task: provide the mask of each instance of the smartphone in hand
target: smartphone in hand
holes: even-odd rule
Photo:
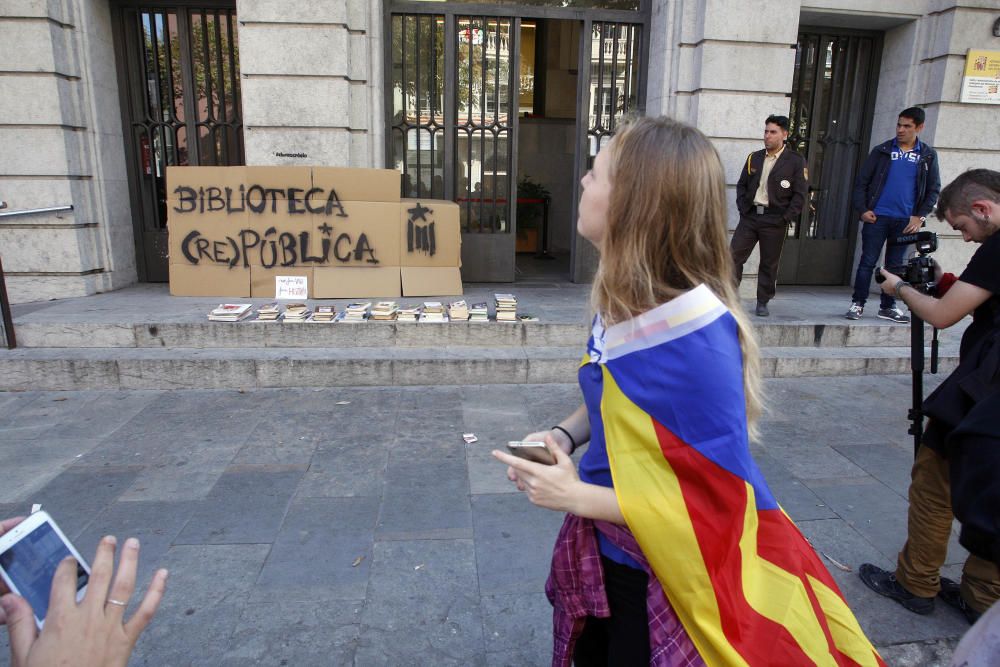
[[[32,607],[37,627],[41,630],[47,613],[53,577],[58,566],[65,557],[72,556],[77,562],[76,601],[83,599],[89,580],[90,568],[47,512],[39,511],[34,513],[0,537],[0,575],[11,591],[25,598]]]
[[[507,448],[511,454],[527,460],[547,465],[554,465],[556,461],[554,456],[549,450],[544,442],[534,441],[508,441]]]

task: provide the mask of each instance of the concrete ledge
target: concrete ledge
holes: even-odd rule
[[[31,348],[77,347],[82,348],[184,348],[203,349],[264,347],[269,348],[446,347],[571,347],[581,352],[589,334],[589,326],[563,323],[491,323],[404,324],[383,322],[320,324],[293,324],[256,322],[216,323],[202,320],[198,322],[173,322],[128,324],[66,321],[16,323],[18,345]],[[775,323],[755,325],[759,343],[765,347],[877,347],[910,348],[910,327],[903,325],[876,325]],[[960,338],[945,331],[941,339]],[[930,341],[931,329],[927,326],[925,339]]]
[[[911,372],[910,348],[859,347],[849,348],[817,348],[771,347],[762,349],[763,377],[807,377],[906,374]],[[958,365],[958,345],[942,345],[939,354],[939,374],[947,374]],[[925,350],[926,368],[929,372],[930,348]]]
[[[274,362],[258,363],[257,368],[258,387],[317,387],[340,386],[377,386],[392,385],[392,360],[344,360],[308,361],[288,360],[284,363]]]
[[[247,388],[256,386],[254,359],[235,353],[220,355],[195,351],[183,356],[169,355],[130,355],[123,357],[119,354],[116,362],[121,389],[172,389],[177,388],[192,389]]]
[[[454,346],[476,346],[505,347],[524,345],[525,330],[534,325],[508,324],[491,322],[482,324],[478,323],[457,322],[437,324],[394,324],[394,345],[402,347]],[[380,323],[370,322],[369,325],[377,325]]]
[[[30,357],[13,358],[0,357],[0,389],[10,391],[118,389],[120,385],[117,365],[114,359],[64,358],[35,359]]]
[[[131,325],[123,324],[76,323],[54,324],[27,323],[14,325],[18,345],[31,348],[112,348],[136,346],[136,333]]]
[[[573,382],[580,359],[578,347],[480,347],[458,346],[434,348],[421,347],[273,348],[260,347],[240,349],[64,348],[0,350],[0,390],[17,391],[26,390],[248,388],[494,384],[547,384]],[[762,350],[762,373],[764,377],[791,377],[905,374],[910,372],[909,348],[856,347],[852,348],[796,347],[769,347]],[[941,352],[939,373],[949,373],[957,364],[957,345],[944,345]]]

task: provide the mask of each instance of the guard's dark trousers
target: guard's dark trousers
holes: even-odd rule
[[[742,280],[743,266],[752,252],[755,245],[760,244],[760,261],[758,273],[757,298],[758,303],[767,304],[775,294],[779,262],[786,233],[786,225],[779,214],[752,214],[742,216],[731,240],[731,251],[735,267],[735,274],[737,285]]]

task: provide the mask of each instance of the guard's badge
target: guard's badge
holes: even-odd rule
[[[791,188],[790,187],[791,183],[787,180],[781,180],[780,182],[780,186],[785,189]]]

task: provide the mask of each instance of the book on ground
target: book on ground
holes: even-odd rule
[[[353,302],[344,309],[345,315],[342,321],[349,322],[364,322],[368,317],[371,306],[371,302]]]
[[[486,302],[480,302],[472,305],[469,311],[469,322],[488,322],[488,307]]]
[[[277,321],[281,312],[280,308],[277,302],[273,302],[260,306],[257,310],[257,320],[259,321],[270,322]]]
[[[412,304],[399,310],[397,316],[397,322],[417,322],[421,313],[421,308],[419,304]]]
[[[449,319],[453,322],[460,321],[465,321],[469,319],[469,310],[466,301],[461,300],[450,303],[448,310]]]
[[[422,313],[419,318],[419,322],[439,323],[448,321],[444,306],[441,302],[431,301],[424,303]]]
[[[396,319],[399,310],[397,302],[391,301],[383,301],[375,304],[371,312],[371,319],[377,321],[391,321]]]
[[[208,315],[209,321],[235,322],[248,317],[251,313],[252,304],[220,304],[217,308],[213,309]]]
[[[498,322],[517,322],[517,301],[513,294],[505,293],[499,293],[494,295],[496,312],[496,318]]]
[[[311,312],[305,303],[291,303],[286,306],[283,317],[283,322],[294,323],[304,322]]]
[[[311,322],[325,323],[329,323],[333,321],[337,313],[335,307],[331,305],[322,305],[316,307],[310,319]]]

